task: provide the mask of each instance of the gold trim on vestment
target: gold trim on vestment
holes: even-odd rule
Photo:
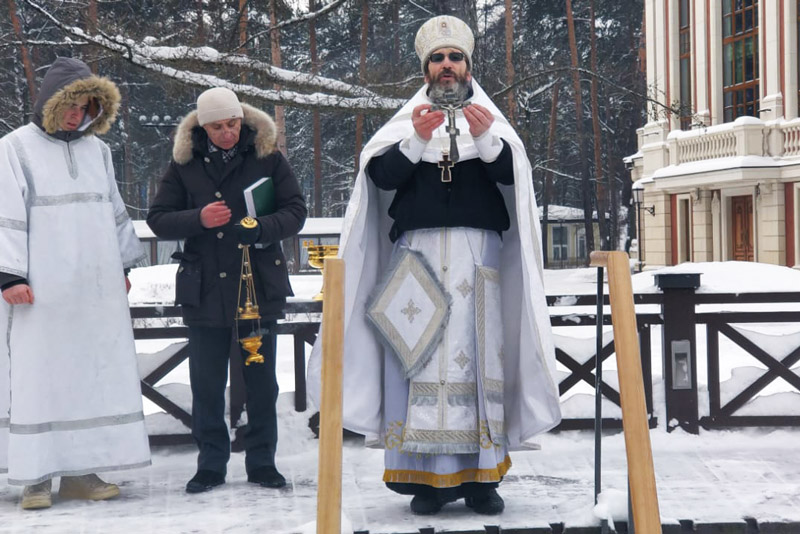
[[[451,474],[440,474],[422,471],[406,470],[396,470],[386,469],[383,478],[383,482],[423,484],[438,488],[454,487],[469,482],[478,482],[485,483],[498,482],[508,471],[511,466],[510,456],[506,455],[503,461],[494,468],[484,469],[467,469]]]

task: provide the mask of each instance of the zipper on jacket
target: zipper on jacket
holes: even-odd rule
[[[70,176],[74,179],[78,179],[78,174],[76,164],[73,153],[72,148],[71,141],[66,141],[67,162]]]

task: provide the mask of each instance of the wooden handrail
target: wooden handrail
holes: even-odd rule
[[[319,462],[317,512],[317,534],[341,533],[342,447],[342,398],[344,292],[344,260],[331,258],[325,259],[323,287],[325,287],[322,326],[322,363],[321,376],[322,384],[320,405]]]
[[[636,325],[636,319],[628,255],[618,251],[594,251],[590,257],[592,266],[608,269],[608,282],[619,382],[620,400],[625,441],[634,526],[636,531],[649,534],[658,534],[662,533],[645,400],[644,386]]]

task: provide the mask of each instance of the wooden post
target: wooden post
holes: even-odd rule
[[[322,344],[321,395],[319,441],[318,502],[317,509],[317,534],[341,533],[342,440],[342,397],[344,290],[344,260],[332,258],[324,260],[323,283],[325,287],[322,324]]]
[[[618,251],[596,251],[591,253],[591,266],[606,267],[608,272],[609,295],[616,353],[622,414],[634,524],[636,532],[651,534],[661,534],[661,526],[644,392],[644,388],[628,255]]]

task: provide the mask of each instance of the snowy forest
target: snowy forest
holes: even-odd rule
[[[171,156],[171,135],[180,117],[193,109],[197,95],[209,86],[227,86],[237,92],[242,100],[273,114],[280,130],[279,147],[285,152],[303,188],[312,216],[342,216],[349,196],[361,148],[382,123],[424,83],[413,43],[416,30],[429,17],[445,13],[461,17],[476,31],[473,76],[511,120],[525,143],[534,169],[534,184],[539,206],[560,205],[584,209],[588,250],[625,248],[631,222],[630,179],[622,158],[636,152],[636,129],[644,124],[645,90],[642,0],[23,0],[0,0],[0,136],[29,121],[39,82],[56,55],[78,57],[119,85],[124,100],[116,126],[103,138],[112,147],[120,190],[134,219],[143,219],[158,181]],[[593,243],[591,213],[599,213],[600,243]]]

